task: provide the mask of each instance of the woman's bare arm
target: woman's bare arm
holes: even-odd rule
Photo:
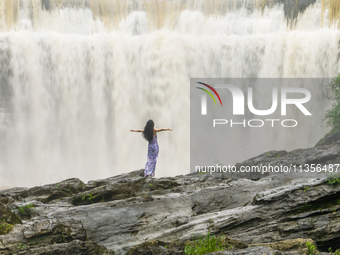
[[[168,128],[162,128],[160,129],[155,129],[155,132],[168,131],[172,131],[172,129]]]
[[[130,130],[130,132],[143,132],[145,130],[137,129],[135,130]]]

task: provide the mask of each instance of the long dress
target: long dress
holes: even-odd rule
[[[149,141],[148,149],[147,162],[145,166],[145,177],[148,176],[154,177],[155,175],[155,169],[159,151],[159,146],[157,140],[157,135],[155,135],[154,134],[153,139],[150,143]]]

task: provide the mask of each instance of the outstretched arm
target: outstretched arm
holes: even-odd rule
[[[172,131],[172,129],[168,128],[162,128],[160,129],[155,129],[155,132],[168,131]]]
[[[130,132],[143,132],[145,130],[137,129],[135,130],[130,130]]]

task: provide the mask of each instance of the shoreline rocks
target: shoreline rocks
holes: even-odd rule
[[[144,178],[143,169],[136,171],[100,180],[85,183],[75,178],[52,184],[30,188],[14,188],[0,191],[0,207],[11,211],[13,218],[0,211],[0,218],[5,220],[12,228],[5,234],[0,235],[0,254],[122,254],[183,254],[185,245],[196,237],[203,236],[208,233],[225,236],[229,240],[240,244],[237,249],[211,254],[259,254],[259,252],[270,254],[303,254],[307,240],[311,239],[322,252],[327,252],[330,246],[334,250],[340,248],[340,185],[331,185],[326,181],[329,177],[324,173],[292,173],[288,174],[272,173],[263,174],[255,173],[251,175],[222,173],[210,174],[194,173],[174,177],[160,178]],[[268,152],[238,164],[238,167],[245,165],[253,166],[269,164],[274,165],[287,164],[334,164],[340,161],[340,141],[333,144],[288,152]],[[284,250],[287,245],[291,245],[292,249]]]

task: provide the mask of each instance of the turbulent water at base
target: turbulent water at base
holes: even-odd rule
[[[332,10],[335,0],[303,0],[297,1],[251,0],[157,0],[0,0],[0,164],[0,186],[27,186],[49,183],[77,176],[84,181],[102,178],[138,169],[144,168],[147,151],[147,142],[141,138],[140,133],[129,133],[130,129],[142,128],[150,117],[159,128],[173,128],[173,132],[165,132],[158,135],[160,153],[156,171],[157,177],[189,173],[189,77],[332,77],[340,71],[339,51],[339,33],[336,16]],[[327,131],[321,125],[305,131],[318,134],[313,139],[289,143],[276,149],[289,149],[311,146]],[[235,156],[235,162],[259,154],[264,151],[257,151]]]

